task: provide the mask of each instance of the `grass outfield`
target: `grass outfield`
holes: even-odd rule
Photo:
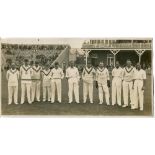
[[[16,105],[14,104],[8,105],[7,88],[7,82],[5,77],[5,73],[3,71],[2,76],[2,115],[91,115],[96,116],[94,115],[107,116],[151,116],[152,114],[152,104],[151,93],[152,95],[151,88],[152,83],[151,80],[151,76],[147,74],[146,90],[145,88],[144,99],[144,111],[135,110],[131,110],[129,107],[125,108],[120,107],[116,106],[107,106],[105,103],[101,105],[97,104],[99,103],[98,96],[98,91],[94,86],[94,104],[87,103],[85,104],[82,103],[82,92],[83,94],[82,87],[82,81],[80,81],[80,104],[73,103],[71,104],[68,103],[68,94],[67,96],[68,88],[68,84],[66,79],[65,78],[62,82],[62,103],[58,103],[56,102],[52,104],[49,102],[35,102],[32,104],[28,104],[27,102],[22,105],[20,104]],[[20,100],[20,84],[19,86],[19,102]],[[42,98],[42,92],[41,94],[41,100]],[[111,93],[111,88],[110,90],[110,95]]]

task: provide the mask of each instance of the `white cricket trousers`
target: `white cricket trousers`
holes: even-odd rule
[[[144,95],[144,90],[142,90],[143,84],[143,80],[135,80],[134,85],[134,108],[138,108],[138,104],[139,102],[139,106],[142,111],[143,109]]]
[[[32,90],[31,88],[32,92],[32,102],[34,102],[36,96],[36,100],[39,101],[40,101],[40,81],[39,80],[37,81],[33,81],[32,84]]]
[[[121,93],[122,83],[122,79],[118,77],[114,77],[112,81],[112,105],[115,105],[116,104],[116,100],[117,98],[117,103],[120,107],[121,105]]]
[[[55,102],[55,93],[57,89],[57,93],[58,101],[61,102],[61,79],[52,79],[51,82],[52,92],[51,90],[52,94],[51,97],[51,102]]]
[[[43,101],[46,101],[46,95],[48,99],[48,101],[50,101],[51,95],[51,86],[44,86],[43,84]]]
[[[14,99],[14,103],[17,104],[18,102],[17,103],[18,97],[18,86],[8,86],[8,104],[11,104],[12,102],[12,96]]]
[[[75,100],[78,104],[79,102],[79,88],[78,79],[76,78],[72,78],[68,79],[69,90],[68,93],[69,98],[69,102],[70,104],[73,100],[73,93],[74,91]]]
[[[128,81],[123,81],[123,95],[124,105],[128,106],[129,92],[130,94],[130,103],[132,107],[133,105],[133,92],[134,94],[133,85],[133,81],[127,82]]]
[[[31,83],[25,83],[21,82],[21,103],[22,105],[25,101],[25,91],[26,89],[28,103],[31,103]]]
[[[109,101],[110,96],[109,93],[109,89],[107,85],[108,84],[98,84],[99,96],[100,103],[103,103],[103,93],[105,93],[106,104],[109,105],[110,104]]]
[[[84,104],[86,102],[87,98],[88,94],[89,96],[90,102],[93,103],[93,83],[91,83],[83,82],[83,98]]]

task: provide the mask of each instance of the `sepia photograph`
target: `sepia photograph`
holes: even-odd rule
[[[154,0],[90,0],[14,0],[0,0],[0,79],[0,154],[3,155],[135,155],[155,155],[154,143],[155,137],[154,75],[155,71],[154,51],[155,39],[155,29],[154,14],[155,16]]]
[[[153,116],[153,94],[152,57],[152,38],[2,38],[1,43],[1,115],[49,115],[56,116],[60,115],[71,116]]]

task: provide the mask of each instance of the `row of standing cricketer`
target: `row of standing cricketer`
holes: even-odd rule
[[[73,103],[73,95],[74,93],[76,103],[80,103],[79,100],[79,85],[80,77],[78,69],[75,67],[73,62],[70,62],[70,66],[66,70],[66,74],[65,76],[62,69],[60,68],[58,63],[56,61],[54,68],[52,69],[49,68],[49,64],[45,64],[43,68],[36,61],[34,66],[29,66],[29,62],[26,58],[23,63],[25,64],[20,67],[20,71],[17,70],[15,63],[12,63],[11,68],[7,72],[6,77],[8,81],[8,105],[12,104],[13,97],[14,99],[14,103],[18,105],[18,87],[19,79],[21,82],[21,105],[25,102],[26,95],[27,97],[28,104],[32,104],[35,100],[39,102],[40,98],[41,81],[42,79],[43,95],[43,101],[49,101],[54,104],[56,96],[55,93],[57,90],[57,99],[60,104],[62,101],[62,90],[61,82],[64,76],[68,79],[68,93],[69,103]],[[132,110],[133,109],[138,109],[143,110],[144,94],[146,76],[146,72],[142,69],[141,70],[141,66],[138,62],[136,66],[137,67],[133,67],[131,61],[127,59],[126,63],[126,67],[121,68],[119,62],[116,62],[115,67],[112,71],[112,106],[116,105],[124,107],[130,106]],[[87,103],[87,98],[89,98],[89,102],[93,104],[93,88],[94,84],[98,90],[99,100],[99,104],[103,104],[103,96],[105,93],[105,100],[107,105],[110,105],[110,95],[109,91],[110,83],[109,72],[107,68],[105,67],[103,62],[100,62],[98,68],[94,69],[91,63],[89,61],[87,65],[83,70],[82,74],[83,86],[83,103]],[[123,98],[124,104],[122,105],[121,97],[122,87],[123,89]],[[67,89],[63,88],[64,92]]]

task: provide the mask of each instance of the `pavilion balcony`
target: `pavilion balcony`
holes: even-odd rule
[[[140,49],[151,50],[152,48],[152,43],[111,43],[105,44],[107,43],[92,44],[88,43],[84,43],[82,46],[82,49],[101,49],[99,48],[106,49],[131,49],[129,50],[134,49]]]

